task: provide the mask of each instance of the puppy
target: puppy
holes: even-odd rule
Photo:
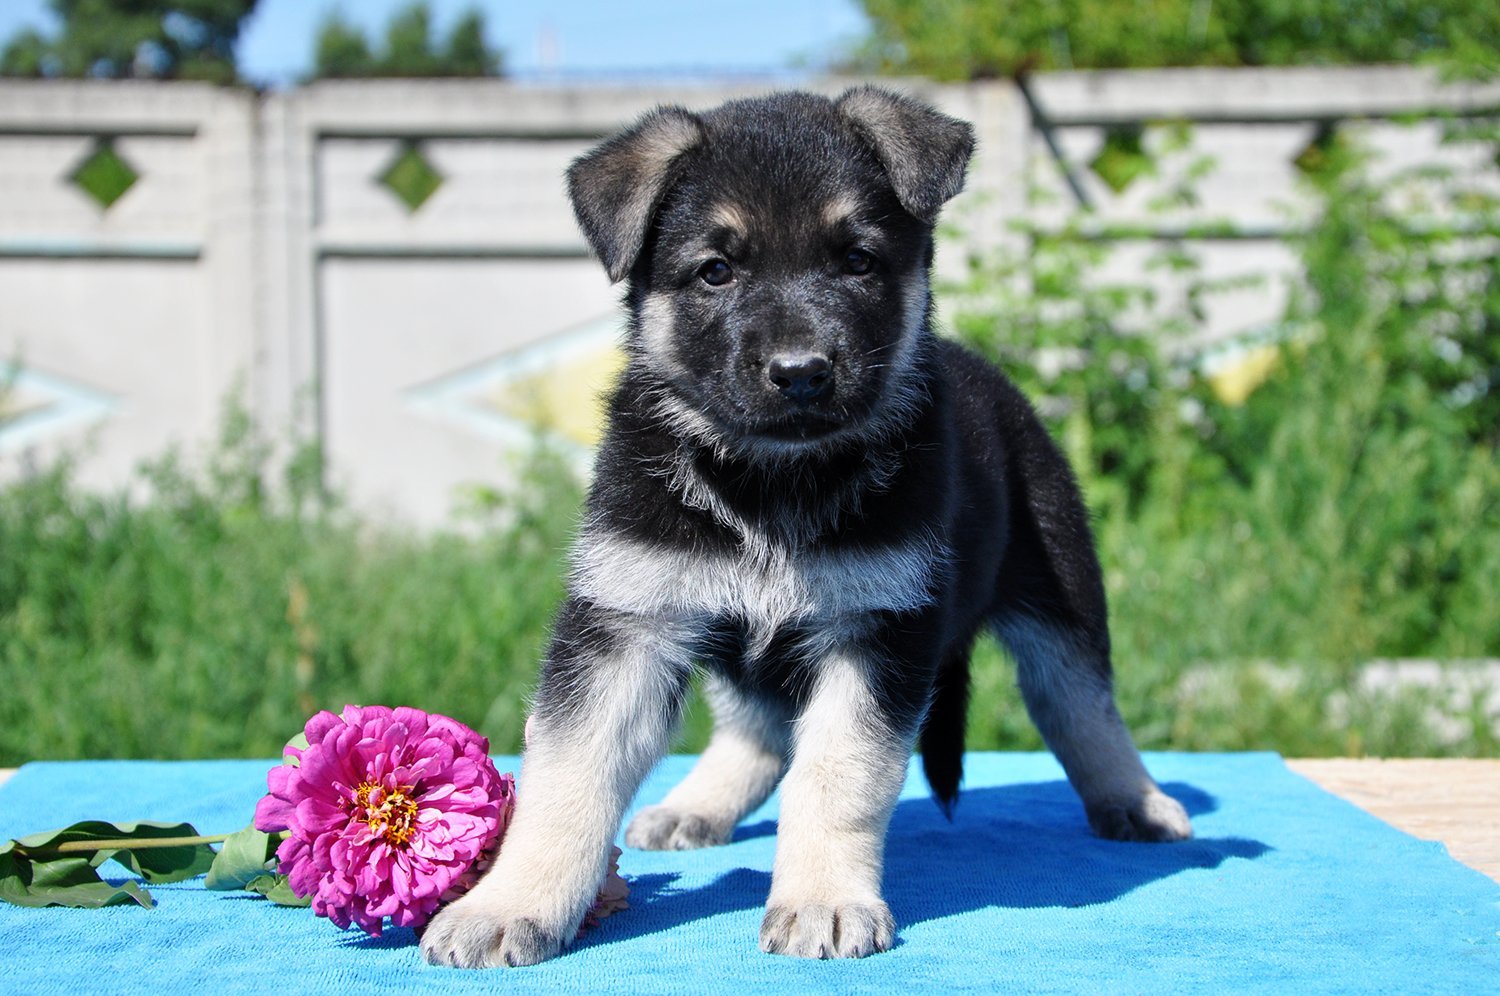
[[[960,787],[971,644],[988,627],[1014,655],[1025,704],[1082,799],[1094,832],[1117,840],[1172,841],[1191,835],[1186,812],[1148,776],[1113,701],[1104,591],[1084,508],[1069,468],[1019,391],[981,359],[933,333],[929,277],[937,212],[961,187],[973,144],[971,127],[915,101],[864,86],[833,100],[797,92],[729,103],[703,114],[663,106],[571,165],[567,185],[581,228],[612,279],[627,281],[629,363],[609,403],[609,421],[573,558],[569,587],[542,670],[514,820],[491,872],[468,894],[438,914],[421,941],[428,961],[459,966],[528,965],[553,956],[572,938],[597,889],[622,815],[643,777],[666,751],[694,667],[704,668],[716,728],[696,767],[661,803],[637,814],[625,836],[633,848],[696,848],[727,843],[736,824],[781,784],[777,853],[759,947],[803,957],[859,957],[891,947],[896,926],[881,894],[884,836],[915,745],[939,804],[950,810]]]

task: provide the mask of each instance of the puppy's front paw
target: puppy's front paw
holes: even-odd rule
[[[861,957],[889,949],[894,942],[895,930],[894,920],[886,904],[878,900],[871,902],[856,902],[837,904],[810,903],[799,906],[773,905],[768,907],[760,931],[761,951],[807,958],[844,958]]]
[[[1088,816],[1091,827],[1098,836],[1113,840],[1139,842],[1168,842],[1184,840],[1192,836],[1191,823],[1185,810],[1179,802],[1159,790],[1151,790],[1135,801],[1102,803],[1088,807]]]
[[[642,810],[633,818],[626,830],[625,841],[629,847],[648,850],[687,850],[726,844],[732,833],[732,826],[726,829],[704,817],[661,806],[653,806]]]
[[[562,932],[547,929],[536,919],[508,916],[472,898],[461,898],[439,912],[426,928],[421,941],[422,954],[429,963],[464,968],[472,968],[533,965],[554,956],[562,949]]]

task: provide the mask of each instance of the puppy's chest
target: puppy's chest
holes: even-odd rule
[[[937,542],[916,537],[897,544],[851,548],[809,548],[793,551],[771,547],[712,552],[649,543],[601,532],[581,537],[575,553],[570,586],[574,595],[611,609],[647,617],[676,620],[734,619],[755,641],[767,640],[789,625],[819,631],[874,612],[917,610],[932,603],[948,556]]]

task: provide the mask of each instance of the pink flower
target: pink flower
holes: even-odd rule
[[[338,716],[324,710],[310,719],[304,728],[308,747],[285,749],[292,762],[270,770],[269,793],[257,806],[254,826],[265,832],[291,831],[277,851],[280,869],[297,895],[313,897],[312,910],[344,928],[353,923],[377,937],[387,916],[398,926],[421,926],[445,903],[470,888],[508,824],[515,797],[513,777],[499,774],[487,755],[488,741],[456,720],[410,708],[346,706]]]

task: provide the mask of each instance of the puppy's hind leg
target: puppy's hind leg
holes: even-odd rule
[[[654,850],[689,849],[726,844],[740,820],[767,799],[785,770],[789,739],[788,718],[781,708],[746,697],[723,679],[711,675],[704,689],[714,715],[715,727],[709,743],[688,776],[668,794],[661,804],[645,808],[634,817],[626,831],[626,843],[632,847]]]
[[[1029,713],[1083,801],[1093,832],[1108,839],[1155,842],[1181,840],[1191,836],[1191,825],[1182,805],[1162,792],[1148,773],[1117,709],[1112,692],[1107,648],[1085,633],[1038,617],[1011,611],[995,620],[999,636],[1016,660],[1020,688]]]
[[[1067,462],[1015,389],[1008,386],[1002,402],[1012,435],[1008,474],[1010,533],[989,616],[1017,663],[1019,684],[1030,714],[1083,800],[1091,826],[1099,836],[1122,840],[1167,841],[1190,837],[1191,825],[1181,805],[1160,791],[1145,769],[1114,702],[1105,591],[1084,505]]]

